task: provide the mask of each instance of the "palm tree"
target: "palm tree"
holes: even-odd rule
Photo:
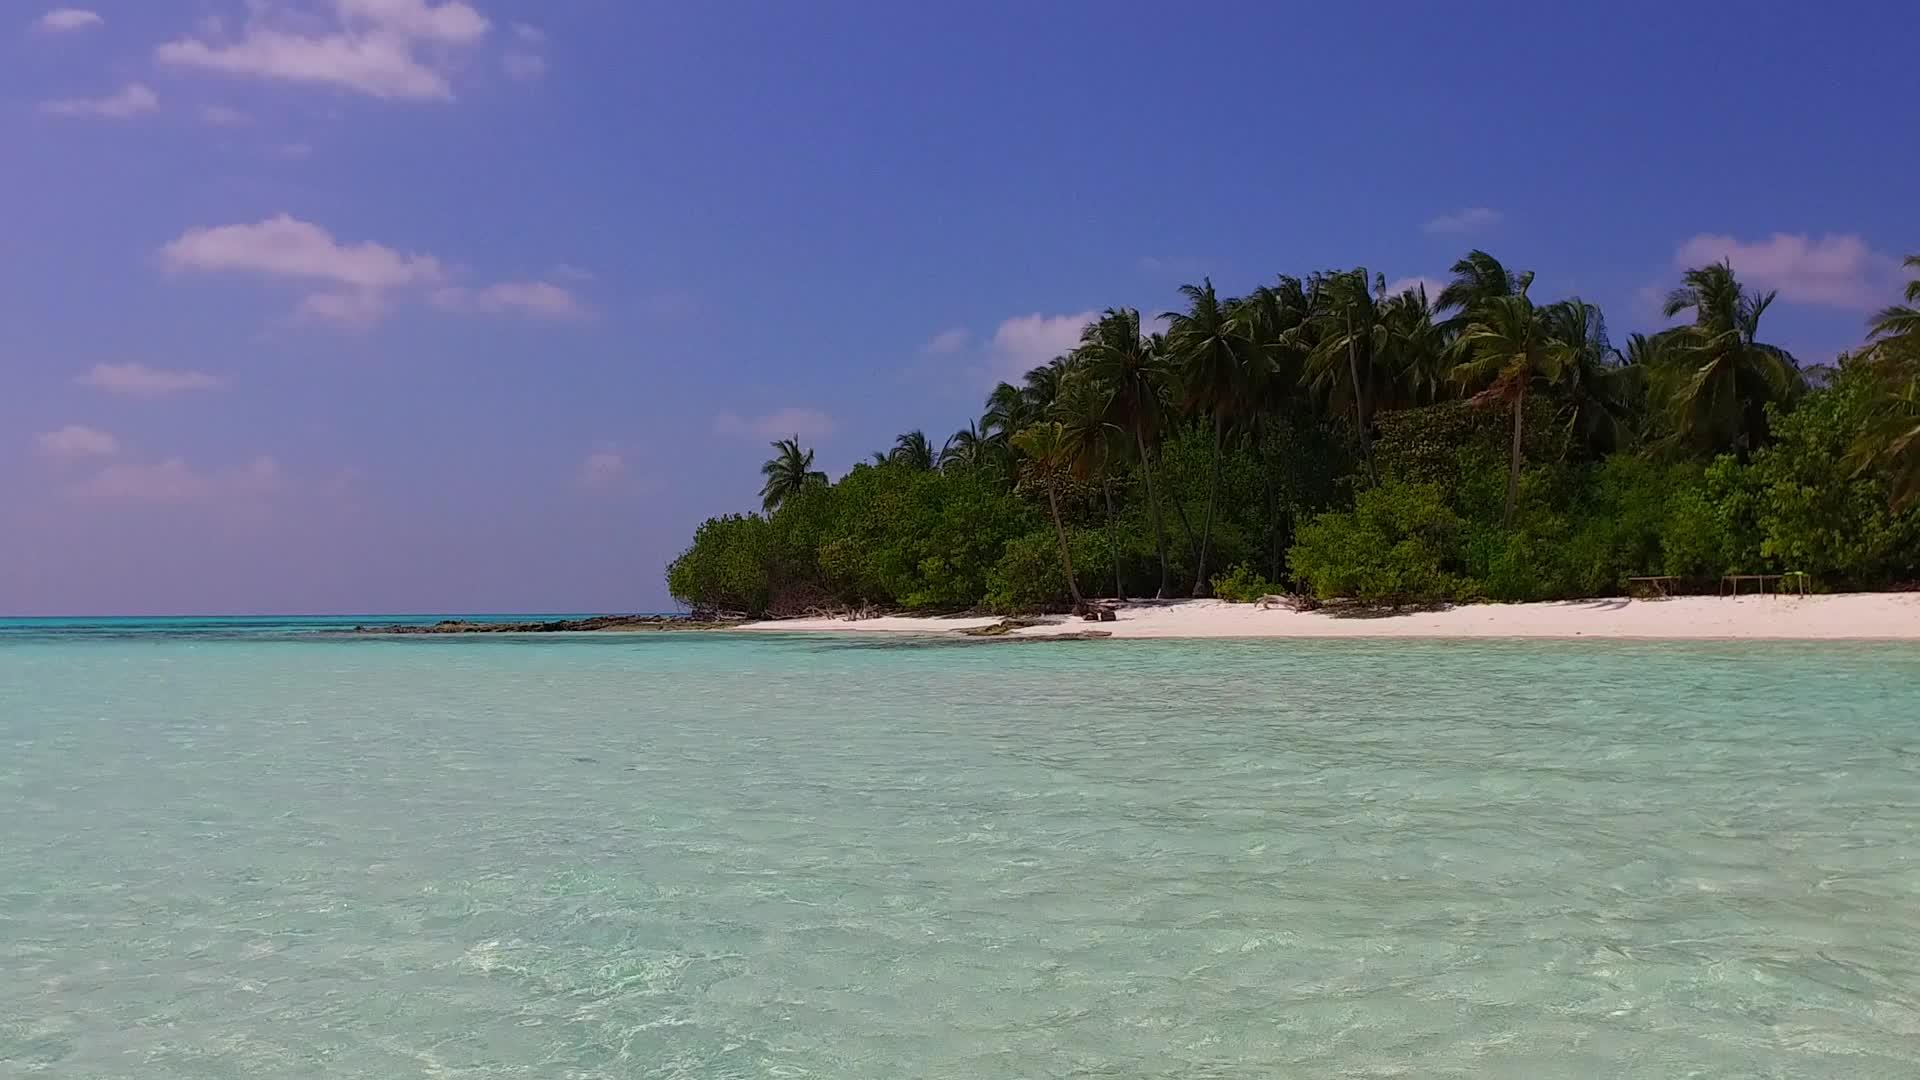
[[[1387,371],[1386,385],[1394,405],[1408,407],[1432,404],[1445,399],[1452,386],[1448,348],[1455,329],[1435,318],[1436,308],[1428,300],[1424,285],[1417,284],[1379,302],[1381,359]]]
[[[889,461],[917,471],[931,471],[935,466],[935,454],[925,432],[917,429],[899,435],[893,448],[887,455]]]
[[[1559,402],[1557,417],[1567,433],[1567,451],[1576,446],[1597,457],[1612,452],[1627,444],[1633,436],[1643,368],[1628,362],[1610,345],[1600,308],[1575,298],[1551,306],[1544,312],[1549,324],[1549,336],[1561,353],[1559,380],[1554,388]],[[1645,339],[1640,338],[1639,350],[1646,350]]]
[[[1003,446],[1010,446],[1013,437],[1026,427],[1040,418],[1041,411],[1029,394],[1021,388],[1006,382],[1000,382],[989,395],[982,418],[981,427],[990,442]]]
[[[1023,377],[1021,392],[1037,413],[1043,413],[1050,408],[1060,392],[1063,380],[1071,368],[1072,361],[1066,356],[1062,356],[1027,371]]]
[[[1464,385],[1482,387],[1471,400],[1476,405],[1506,404],[1512,412],[1512,432],[1510,464],[1502,526],[1510,527],[1515,510],[1522,459],[1523,419],[1528,392],[1537,380],[1550,380],[1557,372],[1561,352],[1554,346],[1548,321],[1527,296],[1524,282],[1516,294],[1490,297],[1479,302],[1459,342],[1466,359],[1456,369],[1456,379]]]
[[[813,470],[814,453],[811,449],[803,450],[798,443],[797,437],[777,440],[771,444],[776,456],[763,464],[761,471],[766,480],[761,491],[763,509],[769,513],[774,512],[799,493],[811,487],[825,485],[827,481],[826,473]]]
[[[1306,358],[1306,374],[1309,386],[1331,415],[1351,411],[1363,454],[1371,461],[1370,431],[1382,373],[1375,361],[1387,334],[1379,322],[1379,306],[1369,285],[1365,269],[1316,274],[1307,285],[1314,312],[1305,331],[1314,343]]]
[[[1113,391],[1105,384],[1093,378],[1084,370],[1077,370],[1064,380],[1055,399],[1052,412],[1058,418],[1070,457],[1069,467],[1075,478],[1082,481],[1093,480],[1099,484],[1104,502],[1116,600],[1125,600],[1112,482],[1125,451],[1124,433],[1112,418]]]
[[[1167,339],[1173,363],[1179,368],[1186,408],[1191,414],[1211,416],[1214,436],[1211,476],[1202,531],[1196,559],[1195,595],[1204,595],[1207,585],[1207,565],[1221,473],[1227,423],[1240,405],[1240,393],[1246,384],[1245,367],[1246,346],[1234,312],[1236,302],[1219,298],[1209,278],[1201,286],[1183,285],[1180,290],[1189,303],[1186,311],[1167,312],[1162,316],[1170,322]]]
[[[1888,471],[1896,511],[1920,501],[1920,307],[1920,275],[1905,288],[1904,304],[1890,306],[1876,314],[1871,325],[1869,345],[1864,357],[1877,391],[1872,416],[1855,441],[1851,457],[1861,469],[1875,464]],[[1906,268],[1920,273],[1920,254],[1905,259]]]
[[[1758,323],[1777,293],[1753,294],[1742,288],[1727,262],[1686,271],[1683,284],[1669,295],[1662,311],[1670,318],[1691,308],[1695,322],[1675,329],[1660,348],[1659,398],[1675,439],[1712,452],[1731,451],[1746,456],[1766,441],[1769,432],[1765,406],[1793,402],[1803,385],[1797,362],[1785,349],[1758,341]]]
[[[1027,456],[1026,469],[1029,476],[1042,484],[1046,491],[1068,589],[1076,610],[1084,607],[1085,601],[1078,587],[1072,563],[1069,544],[1060,513],[1057,489],[1062,476],[1069,470],[1073,453],[1060,422],[1050,421],[1031,425],[1014,437],[1014,445]]]
[[[1920,355],[1920,263],[1920,255],[1910,255],[1904,261],[1904,266],[1916,274],[1915,280],[1908,282],[1905,289],[1904,304],[1890,306],[1877,313],[1872,320],[1870,332],[1871,348],[1883,351],[1900,351]]]
[[[976,423],[970,421],[968,427],[955,432],[943,445],[939,458],[939,467],[944,470],[966,467],[977,468],[986,464],[991,458],[991,449],[987,440]]]
[[[1434,302],[1435,311],[1456,311],[1457,329],[1463,330],[1471,322],[1474,310],[1485,301],[1514,295],[1525,290],[1531,279],[1531,273],[1523,277],[1507,270],[1499,260],[1483,250],[1473,249],[1450,267],[1451,279]]]
[[[1309,349],[1303,337],[1313,309],[1301,280],[1282,275],[1275,285],[1259,287],[1236,307],[1235,315],[1241,324],[1240,335],[1246,345],[1246,401],[1254,453],[1261,462],[1269,542],[1269,579],[1280,579],[1282,533],[1275,484],[1277,469],[1267,460],[1268,426],[1273,419],[1296,410],[1300,396],[1302,364]]]
[[[1163,354],[1141,332],[1139,312],[1131,308],[1108,308],[1099,319],[1084,329],[1078,353],[1086,376],[1106,387],[1111,395],[1109,410],[1113,423],[1132,438],[1144,482],[1160,568],[1160,577],[1156,598],[1165,599],[1171,590],[1170,573],[1164,518],[1155,486],[1150,447],[1157,439],[1161,417],[1161,402],[1169,378]]]

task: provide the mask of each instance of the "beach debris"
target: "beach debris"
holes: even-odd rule
[[[711,630],[739,625],[744,619],[709,616],[661,615],[605,615],[585,618],[502,623],[450,619],[430,624],[363,625],[354,627],[352,633],[378,635],[428,635],[634,631]]]
[[[958,632],[964,636],[977,637],[998,637],[1007,635],[1016,630],[1052,624],[1052,620],[1032,617],[1009,617],[988,626],[965,629]]]

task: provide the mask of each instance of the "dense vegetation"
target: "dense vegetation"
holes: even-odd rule
[[[1437,298],[1418,287],[1393,296],[1363,269],[1281,278],[1238,298],[1218,296],[1211,281],[1186,286],[1164,334],[1144,334],[1137,311],[1113,308],[1085,328],[1079,347],[990,394],[982,416],[939,446],[917,430],[831,483],[796,440],[781,440],[764,468],[763,513],[709,519],[668,573],[671,594],[693,608],[783,614],[842,605],[935,610],[1052,608],[1090,596],[1256,595],[1289,590],[1369,602],[1548,599],[1619,594],[1629,576],[1668,575],[1710,590],[1724,573],[1805,571],[1821,589],[1877,588],[1920,580],[1920,280],[1871,322],[1866,343],[1831,366],[1807,367],[1765,339],[1763,319],[1774,297],[1745,289],[1727,264],[1689,270],[1665,303],[1673,328],[1614,345],[1597,308],[1576,298],[1541,304],[1530,295],[1532,278],[1477,250],[1459,261]]]

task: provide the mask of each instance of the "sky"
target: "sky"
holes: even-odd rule
[[[975,416],[990,385],[1063,351],[1087,315],[1120,304],[1159,313],[1204,274],[1233,294],[1284,274],[1363,265],[1393,281],[1440,280],[1474,246],[1536,273],[1536,298],[1578,295],[1603,305],[1613,336],[1660,327],[1659,300],[1685,267],[1727,257],[1750,284],[1780,291],[1765,334],[1811,364],[1859,342],[1868,313],[1899,296],[1899,257],[1920,250],[1911,1],[1833,5],[1541,4],[743,3],[661,4],[643,0],[72,0],[72,7],[8,0],[0,16],[0,281],[0,615],[667,610],[663,570],[705,516],[754,509],[768,440],[797,434],[835,474],[914,427],[940,440]]]

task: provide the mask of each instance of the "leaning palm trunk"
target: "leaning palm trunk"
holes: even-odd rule
[[[1206,573],[1212,525],[1218,500],[1218,491],[1221,475],[1225,425],[1225,415],[1216,411],[1214,422],[1214,449],[1207,504],[1197,559],[1195,583],[1191,593],[1196,596],[1207,596],[1208,582]]]
[[[1152,463],[1141,431],[1137,427],[1134,432],[1146,488],[1160,568],[1160,578],[1155,599],[1165,599],[1170,589],[1170,572],[1163,516],[1153,480]]]
[[[1503,528],[1511,528],[1517,500],[1517,494],[1522,462],[1522,446],[1523,418],[1526,395],[1526,388],[1523,384],[1512,405],[1513,420],[1510,465],[1506,493]]]
[[[1050,509],[1055,527],[1061,558],[1074,608],[1078,610],[1085,606],[1085,601],[1078,588],[1070,554],[1069,545],[1058,507],[1057,498],[1053,481],[1049,479],[1047,485]]]
[[[1350,311],[1347,318],[1347,351],[1355,405],[1357,429],[1363,455],[1371,474],[1372,464],[1369,430],[1370,415],[1357,357],[1357,350],[1354,339]]]
[[[1116,601],[1125,601],[1125,596],[1121,573],[1120,553],[1111,483],[1108,477],[1102,476],[1102,489],[1107,513],[1108,535],[1113,568]]]

